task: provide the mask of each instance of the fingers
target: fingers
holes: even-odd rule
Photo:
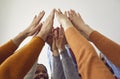
[[[55,9],[53,9],[53,10],[50,14],[52,22],[52,27],[53,25],[53,21],[55,13]]]
[[[58,17],[60,14],[63,14],[61,10],[60,9],[56,10],[55,8],[55,12]]]
[[[58,11],[61,15],[62,13],[62,12],[59,8]]]
[[[58,10],[55,10],[57,16],[58,15],[63,14],[64,15],[67,16],[67,11],[64,12],[64,14],[62,12],[59,8]]]
[[[56,16],[58,20],[58,16],[60,15],[60,12],[56,10],[55,9]]]
[[[60,9],[56,10],[57,9],[53,9],[50,13],[49,15],[46,19],[44,24],[42,25],[44,26],[43,30],[44,28],[43,32],[46,31],[49,35],[49,32],[53,31],[52,30],[54,19],[54,15],[56,14],[57,19],[60,24],[62,25],[64,30],[67,28],[69,27],[67,26],[72,26],[72,22],[71,24],[72,21],[70,21],[74,19],[74,16],[77,16],[75,18],[79,16],[80,18],[80,14],[78,12],[78,14],[73,10],[72,9],[68,11],[65,11],[63,15],[62,11]],[[38,28],[38,26],[36,25],[38,25],[40,20],[41,20],[45,13],[44,11],[43,11],[39,13],[39,15],[34,17],[35,22],[35,26],[34,24],[33,22],[33,27]],[[65,23],[66,22],[68,23]],[[60,34],[61,36],[61,33]]]
[[[36,20],[37,23],[42,19],[45,13],[43,10],[42,12],[40,12]]]
[[[54,55],[55,53],[55,49],[57,53],[57,51],[56,40],[57,40],[55,34],[53,34],[53,38],[52,49]],[[54,32],[55,32],[55,31],[54,30]]]
[[[31,27],[36,27],[39,23],[43,17],[45,13],[44,11],[40,12],[38,16],[36,14],[30,26]]]
[[[38,24],[35,28],[35,32],[36,30],[35,35],[37,35],[38,34],[41,29],[41,28],[43,24],[42,23]]]
[[[59,38],[64,37],[64,31],[62,27],[60,27],[59,32]]]
[[[65,11],[64,14],[67,18],[67,11]]]
[[[37,18],[37,15],[35,15],[33,21]]]
[[[35,15],[33,19],[31,24],[34,24],[37,17],[37,15]],[[32,26],[31,25],[31,27],[32,27]]]
[[[40,30],[42,25],[42,23],[39,24],[35,27],[33,29],[32,27],[28,34],[28,36],[36,35]]]
[[[53,38],[52,49],[52,50],[56,50],[56,41],[54,37]]]
[[[67,26],[63,24],[65,23],[63,22],[68,21],[68,19],[66,15],[68,14],[65,13],[63,14],[60,9],[56,10],[55,10],[57,21],[58,19],[59,24],[63,26],[64,27],[65,27]]]
[[[49,30],[52,31],[53,27],[54,18],[55,10],[53,9],[50,14],[46,20],[46,24],[48,21]]]
[[[54,29],[54,38],[58,39],[59,37],[59,30],[58,32],[59,28],[55,28],[57,29]]]
[[[52,30],[53,25],[53,21],[55,12],[54,8],[46,19],[44,23],[48,25],[49,26],[51,27],[48,27]]]
[[[81,17],[81,22],[85,23],[80,14],[79,13],[77,14],[80,19]]]
[[[51,19],[54,19],[55,9],[53,9],[48,17],[51,17]]]
[[[74,17],[75,15],[76,17],[76,14],[74,10],[70,10],[69,12],[68,10],[68,14],[70,19]]]

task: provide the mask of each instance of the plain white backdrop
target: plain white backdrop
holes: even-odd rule
[[[41,20],[45,20],[45,19],[53,8],[57,8],[56,9],[60,8],[63,12],[68,10],[73,9],[80,13],[85,22],[91,26],[93,28],[106,36],[116,42],[120,44],[120,0],[0,0],[0,45],[4,44],[4,43],[15,36],[24,29],[30,24],[34,16],[38,14],[40,11],[44,10],[46,13],[43,19]],[[39,58],[39,63],[42,63],[46,65],[50,75],[50,70],[46,53],[47,51],[48,46],[46,45],[45,45]],[[32,37],[29,37],[22,43],[20,47],[27,43],[31,38]],[[55,17],[54,26],[57,26],[58,24]]]

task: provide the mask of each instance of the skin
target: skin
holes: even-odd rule
[[[41,11],[38,16],[36,15],[30,25],[25,29],[17,35],[12,39],[13,42],[16,46],[16,49],[13,51],[6,50],[5,52],[10,52],[8,53],[4,53],[4,52],[0,54],[0,56],[1,56],[5,55],[3,59],[3,60],[0,61],[0,64],[8,57],[14,53],[14,52],[17,48],[18,46],[19,48],[19,46],[22,42],[22,41],[28,37],[28,36],[32,36],[38,33],[38,30],[39,32],[42,26],[42,22],[41,24],[40,21],[44,15],[46,13],[43,11]],[[4,47],[4,46],[3,45],[3,47]],[[3,48],[3,50],[4,50],[4,49]]]
[[[73,25],[70,21],[66,15],[66,13],[63,14],[60,10],[60,9],[56,10],[55,9],[56,17],[57,19],[60,24],[60,26],[61,24],[65,32],[69,27],[73,27]]]
[[[55,10],[53,9],[50,14],[46,19],[45,22],[44,22],[40,32],[36,35],[41,38],[45,41],[47,37],[49,34],[50,33],[51,33],[53,27],[53,23]]]
[[[100,38],[95,41],[95,39],[94,41],[92,37],[90,40],[90,36],[91,35],[93,35],[91,34],[95,32],[92,32],[96,30],[94,30],[90,27],[88,26],[90,25],[85,24],[82,19],[79,13],[77,14],[74,10],[70,10],[69,12],[68,10],[68,14],[70,19],[74,25],[75,28],[76,26],[77,30],[82,31],[83,31],[83,32],[86,36],[101,52],[113,63],[117,66],[120,67],[120,63],[117,63],[120,61],[119,56],[120,49],[119,51],[120,47],[119,44],[115,43],[114,41],[99,33],[98,34],[96,37],[95,36],[93,37],[97,38],[100,36]]]
[[[45,39],[51,38],[51,36],[49,37],[50,36],[48,35],[52,33],[53,25],[54,14],[55,12],[56,11],[52,10],[49,16],[48,16],[43,24],[43,25],[40,32],[36,35],[41,38],[45,41],[47,40]],[[48,79],[47,69],[44,67],[46,66],[40,65],[37,67],[37,70],[34,78],[37,79]]]
[[[65,40],[64,31],[62,27],[58,29],[58,33],[56,33],[55,31],[54,36],[55,34],[53,42],[55,41],[55,43],[53,45],[53,50],[56,48],[60,50],[61,51],[65,50],[66,38]],[[55,38],[55,36],[56,36],[56,37]]]
[[[86,24],[85,23],[79,13],[77,13],[73,10],[68,11],[68,14],[69,18],[76,29],[78,29],[79,32],[87,39],[89,39],[90,34],[91,34],[94,30],[91,28]]]
[[[31,23],[26,29],[21,32],[16,36],[12,39],[16,46],[19,46],[21,43],[26,37],[34,35],[38,33],[38,31],[40,31],[42,24],[43,23],[40,23],[41,20],[45,13],[43,10],[42,12],[40,12],[38,16],[36,15]]]
[[[59,23],[62,24],[63,27],[66,35],[67,40],[71,47],[76,57],[77,62],[78,66],[78,70],[80,74],[81,73],[82,78],[85,79],[90,79],[97,78],[99,79],[100,77],[105,79],[109,77],[109,78],[114,79],[113,77],[104,64],[100,61],[99,60],[98,55],[97,55],[95,50],[91,44],[76,30],[71,22],[67,16],[58,10],[56,10],[56,16]],[[85,30],[89,32],[86,32],[88,36],[89,36],[89,35],[92,31],[88,29],[83,29],[81,30]],[[106,73],[103,74],[102,71],[103,73],[103,69]],[[98,66],[98,68],[100,67],[101,69],[97,69]],[[72,35],[71,37],[72,33],[74,33],[73,36]],[[96,59],[94,61],[93,57],[94,58]],[[91,61],[92,63],[92,64],[90,63]],[[80,43],[79,41],[80,39]],[[75,40],[75,44],[74,42]],[[93,63],[92,61],[93,60]],[[96,64],[97,63],[99,64]],[[94,65],[95,64],[97,65]],[[93,68],[95,69],[92,69]],[[92,73],[89,73],[90,72]],[[96,73],[93,73],[94,72]],[[105,74],[107,75],[104,75]],[[95,75],[97,76],[94,76]]]
[[[17,79],[15,78],[19,76],[14,75],[14,73],[12,72],[17,71],[16,74],[20,76],[18,77],[22,79],[29,70],[29,68],[33,65],[29,63],[29,65],[28,70],[27,68],[25,72],[24,73],[24,68],[26,68],[28,67],[23,64],[26,63],[27,62],[26,58],[25,60],[20,60],[20,56],[21,56],[25,53],[24,52],[20,52],[20,54],[13,54],[13,55],[9,57],[9,59],[4,62],[0,65],[0,68],[2,69],[3,66],[3,70],[1,70],[1,78],[8,79],[8,78],[11,79]],[[37,33],[36,37],[40,37],[44,42],[47,36],[48,36],[52,29],[54,16],[54,9],[47,18],[43,24],[43,25],[38,26],[40,25],[39,24],[41,20],[44,15],[44,12],[40,13],[37,18],[35,17],[34,21],[30,24],[29,28],[28,28],[21,33],[22,34],[26,34],[22,36],[22,39],[25,39],[26,35],[27,36],[33,35]],[[16,46],[17,46],[22,42],[21,39],[17,39],[20,37],[16,37],[12,39]],[[11,62],[15,63],[14,62],[15,59],[17,61],[15,61],[16,63],[15,64],[19,64],[17,65],[21,64],[21,66],[17,67],[15,67],[17,68],[13,70],[11,67],[13,66],[14,68],[14,64],[10,64],[12,63]],[[8,76],[6,76],[6,74],[5,70],[7,70],[8,68],[9,72]],[[18,62],[21,61],[21,62],[24,61],[22,65],[21,63]],[[9,62],[9,65],[6,65],[6,63],[8,64]],[[29,60],[31,57],[28,57]],[[36,27],[41,27],[39,28],[39,29]],[[34,62],[35,61],[31,62],[34,63]],[[32,54],[31,51],[30,53]],[[42,30],[38,30],[40,29]],[[21,74],[22,73],[24,74]]]
[[[46,67],[42,64],[38,64],[37,67],[35,74],[34,79],[48,79],[48,75]]]

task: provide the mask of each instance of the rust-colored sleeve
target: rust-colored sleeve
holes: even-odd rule
[[[91,44],[73,27],[69,27],[65,32],[65,35],[68,42],[76,58],[78,66],[78,70],[81,75],[83,79],[115,79],[111,73],[104,64],[99,58],[95,50]]]
[[[23,79],[23,78],[33,65],[36,60],[38,57],[42,49],[42,46],[43,48],[45,42],[39,37],[34,37],[31,41],[20,49],[18,50],[12,55],[3,62],[0,66],[0,78],[3,79]]]
[[[14,52],[17,48],[17,47],[13,42],[11,39],[10,41],[9,41],[3,45],[1,46],[0,47],[0,64],[7,58],[14,53]]]
[[[106,37],[96,31],[95,31],[91,33],[90,37],[89,37],[91,42],[93,42],[98,49],[105,55],[106,55],[107,58],[113,62],[116,66],[120,67],[120,45],[119,45]]]

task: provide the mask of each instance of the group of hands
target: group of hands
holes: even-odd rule
[[[65,44],[67,44],[64,33],[65,32],[67,28],[72,27],[74,27],[79,31],[87,38],[89,37],[87,36],[86,35],[83,31],[84,29],[83,25],[85,25],[85,24],[81,17],[79,13],[77,13],[73,10],[65,11],[63,14],[62,11],[60,9],[56,10],[57,9],[53,9],[49,15],[44,22],[41,22],[41,20],[45,14],[45,12],[43,11],[40,12],[38,16],[36,14],[31,24],[23,31],[21,33],[25,35],[25,37],[31,36],[35,35],[33,36],[37,36],[41,38],[50,45],[52,49],[50,50],[54,51],[58,51],[59,48],[61,51],[65,49]],[[55,28],[53,27],[54,25],[53,26],[54,22],[54,18],[56,14],[56,17],[60,25],[60,27]],[[54,55],[59,55],[56,53],[54,53]]]

